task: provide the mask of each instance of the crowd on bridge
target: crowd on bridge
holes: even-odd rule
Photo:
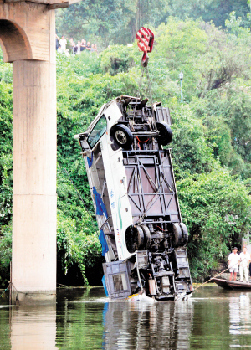
[[[73,38],[67,39],[64,35],[60,38],[56,33],[56,49],[58,53],[63,54],[69,55],[70,54],[79,54],[84,51],[98,53],[97,46],[97,45],[93,43],[91,44],[88,40],[87,44],[85,38],[80,41],[75,42]]]

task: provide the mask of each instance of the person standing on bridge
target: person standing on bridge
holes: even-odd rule
[[[237,252],[238,252],[238,248],[234,246],[233,251],[228,257],[228,267],[230,274],[229,281],[236,281],[238,269],[238,265],[239,265],[240,258]]]
[[[59,39],[59,44],[61,48],[62,53],[65,53],[66,49],[67,41],[64,36],[64,34],[60,40]]]
[[[247,248],[245,247],[243,247],[243,251],[240,255],[240,271],[239,269],[240,275],[240,281],[243,282],[243,274],[244,272],[245,281],[248,282],[248,268],[250,260],[250,255],[247,251]]]

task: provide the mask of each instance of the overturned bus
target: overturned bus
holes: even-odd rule
[[[100,239],[105,260],[103,264],[105,288],[111,299],[126,298],[136,293],[144,293],[158,300],[172,300],[179,295],[186,295],[192,293],[192,284],[187,255],[187,227],[182,222],[172,165],[170,148],[165,148],[172,140],[171,120],[168,108],[162,107],[161,103],[156,103],[151,106],[147,106],[147,99],[143,100],[132,96],[123,95],[102,106],[98,114],[86,131],[75,136],[79,141],[84,158],[92,196],[96,211],[96,217],[100,231]]]

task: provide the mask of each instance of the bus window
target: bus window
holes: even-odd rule
[[[91,149],[93,148],[104,134],[106,130],[107,124],[105,115],[102,115],[90,133],[88,137],[87,141]]]

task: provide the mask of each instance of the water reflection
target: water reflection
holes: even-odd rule
[[[91,290],[81,291],[62,291],[61,295],[58,296],[56,325],[57,324],[56,344],[59,349],[102,349],[103,333],[104,329],[103,322],[103,313],[105,302],[109,299],[105,297],[103,288],[92,288]]]
[[[234,335],[237,334],[250,334],[251,336],[250,323],[250,293],[246,292],[240,295],[236,296],[233,296],[229,298],[229,333]]]
[[[191,333],[193,313],[193,306],[191,301],[181,302],[166,302],[151,304],[140,303],[116,302],[106,303],[104,310],[104,324],[105,328],[104,337],[103,349],[107,350],[124,349],[188,349],[189,347],[189,337]]]
[[[11,350],[47,350],[58,349],[55,342],[56,336],[56,304],[53,305],[45,306],[17,306],[11,309],[10,321],[11,327]]]
[[[121,349],[125,350],[134,349],[146,350],[151,349],[180,350],[178,349],[228,350],[234,348],[242,349],[251,348],[251,292],[228,292],[216,287],[206,287],[198,290],[189,301],[169,302],[161,302],[153,304],[124,302],[126,301],[108,302],[102,289],[96,288],[89,290],[69,290],[58,293],[57,304],[49,306],[14,306],[9,308],[6,301],[0,300],[0,349],[8,350],[73,349],[102,349],[106,350]]]
[[[251,299],[251,292],[229,291],[224,291],[223,289],[215,287],[208,287],[200,289],[200,292],[195,294],[193,300],[194,307],[193,328],[190,340],[190,349],[199,349],[228,350],[234,348],[244,349],[251,348],[251,315],[250,311]]]

